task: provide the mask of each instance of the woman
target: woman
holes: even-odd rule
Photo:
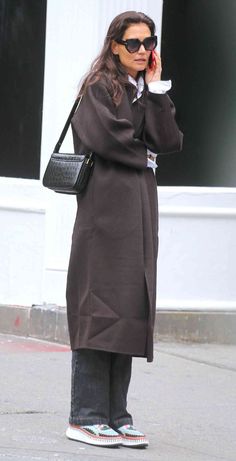
[[[174,118],[174,106],[165,92],[170,82],[161,82],[161,59],[155,50],[157,42],[154,22],[142,13],[128,11],[117,16],[110,25],[101,54],[94,63],[82,86],[82,101],[72,120],[72,128],[76,153],[95,152],[94,168],[85,192],[78,199],[78,209],[73,234],[67,286],[68,321],[72,351],[72,387],[70,425],[67,431],[68,438],[99,446],[117,446],[144,447],[148,445],[148,438],[133,426],[133,420],[127,409],[127,395],[131,374],[132,356],[146,357],[148,361],[153,361],[153,333],[156,305],[156,265],[158,238],[157,233],[157,204],[156,181],[154,173],[156,154],[181,150],[182,137]]]

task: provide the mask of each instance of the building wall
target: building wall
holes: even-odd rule
[[[235,57],[236,43],[236,29],[235,25],[236,9],[236,2],[231,0],[216,0],[212,1],[198,0],[179,0],[175,2],[171,0],[164,0],[163,5],[162,36],[162,57],[165,64],[163,68],[163,78],[171,77],[174,83],[173,88],[170,92],[176,103],[178,110],[178,119],[185,134],[184,145],[181,155],[168,156],[161,159],[158,180],[161,185],[216,187],[236,187],[235,171],[236,167],[236,158],[235,154],[236,138],[235,124],[236,120],[236,61]]]
[[[195,309],[236,308],[236,293],[233,266],[236,256],[236,247],[233,236],[236,229],[235,188],[165,187],[158,187],[160,210],[160,247],[158,263],[158,309]],[[75,198],[56,194],[43,188],[40,181],[9,178],[0,178],[0,224],[3,234],[0,245],[1,254],[0,285],[0,304],[18,304],[26,305],[46,303],[65,305],[66,274],[68,263],[72,230],[76,209]],[[46,44],[42,136],[41,155],[41,178],[77,91],[78,82],[101,47],[104,35],[111,20],[116,14],[128,9],[141,10],[152,16],[157,25],[157,34],[161,36],[162,1],[152,0],[98,0],[88,0],[84,2],[76,0],[47,0]],[[71,136],[68,136],[62,150],[72,149]]]

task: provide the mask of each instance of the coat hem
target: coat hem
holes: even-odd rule
[[[71,350],[74,351],[81,349],[85,349],[102,351],[114,353],[120,354],[129,355],[133,357],[146,358],[148,362],[149,361],[152,361],[145,355],[135,353],[127,352],[122,352],[115,350],[111,348],[108,349],[104,347],[96,347],[85,345],[87,346],[80,346],[72,348],[72,346],[71,345]]]

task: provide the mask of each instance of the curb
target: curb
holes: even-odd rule
[[[154,332],[154,339],[155,341],[211,343],[226,344],[236,344],[236,311],[216,311],[158,310],[156,316],[156,320]],[[67,322],[66,309],[53,304],[49,305],[33,305],[32,307],[0,305],[0,333],[29,337],[65,344],[69,344],[69,338],[67,326]]]
[[[69,339],[67,325],[66,309],[55,305],[48,305],[34,305],[31,307],[0,305],[0,333],[10,334],[46,340],[63,344],[69,344]]]

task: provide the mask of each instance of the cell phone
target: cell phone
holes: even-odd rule
[[[152,70],[156,67],[156,60],[154,51],[151,51],[151,52],[149,59],[149,63],[148,65],[151,71]]]

